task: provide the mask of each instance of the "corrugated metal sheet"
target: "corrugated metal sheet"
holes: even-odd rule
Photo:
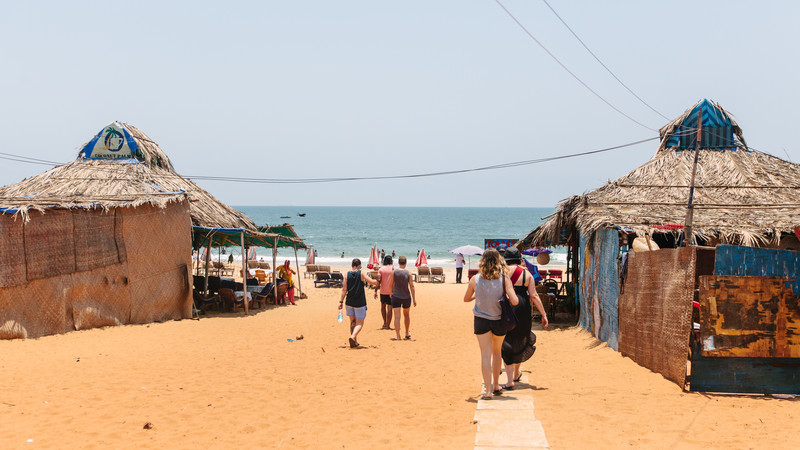
[[[600,340],[607,343],[614,351],[618,349],[619,332],[618,317],[619,280],[618,263],[619,245],[618,232],[614,229],[601,229],[595,233],[590,246],[588,237],[581,232],[579,250],[583,256],[579,261],[580,278],[578,289],[578,300],[580,304],[580,311],[579,322],[582,328],[589,330]]]
[[[694,295],[697,248],[691,248],[665,249],[650,252],[630,253],[628,261],[628,271],[624,292],[619,298],[620,314],[620,352],[641,365],[684,387],[691,326],[692,302]]]
[[[792,289],[796,295],[800,298],[800,252],[787,250],[769,249],[724,245],[717,247],[714,275],[731,276],[784,276],[794,278]]]

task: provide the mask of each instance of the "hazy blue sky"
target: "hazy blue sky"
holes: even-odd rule
[[[567,74],[492,0],[428,0],[159,2],[133,1],[3,2],[0,11],[0,151],[62,162],[74,159],[79,147],[113,119],[133,124],[159,143],[181,174],[276,178],[398,175],[460,169],[581,152],[657,136],[612,110]],[[551,5],[599,57],[635,92],[671,120],[703,97],[715,100],[734,115],[751,147],[800,163],[798,138],[800,2],[705,1],[617,2],[549,0]],[[279,185],[200,181],[201,185],[227,203],[258,205],[552,206],[562,198],[595,188],[649,160],[658,144],[652,143],[582,158],[500,170],[411,180]],[[668,122],[631,96],[586,52],[541,0],[503,0],[503,4],[551,51],[605,99],[652,129]],[[48,170],[45,166],[1,160],[0,186]]]

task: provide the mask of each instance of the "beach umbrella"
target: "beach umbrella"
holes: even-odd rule
[[[448,251],[453,254],[474,255],[480,255],[483,253],[483,249],[479,247],[471,245],[465,245]]]
[[[367,266],[368,269],[373,269],[378,266],[377,265],[377,253],[376,248],[373,247],[371,250]]]
[[[420,251],[420,252],[415,263],[415,266],[418,267],[423,266],[427,266],[428,264],[427,259],[424,248]]]
[[[315,255],[313,247],[313,245],[309,245],[308,249],[307,250],[307,259],[306,263],[307,265],[311,264],[311,265],[315,264]]]
[[[484,250],[479,247],[471,245],[465,245],[449,251],[450,253],[457,254],[468,255],[468,270],[471,270],[471,255],[482,255]]]
[[[254,247],[250,247],[247,251],[247,260],[250,261],[255,261],[257,256],[256,253],[256,248]]]
[[[210,253],[210,249],[209,247],[205,247],[201,254],[201,259],[202,261],[206,261],[209,259]]]

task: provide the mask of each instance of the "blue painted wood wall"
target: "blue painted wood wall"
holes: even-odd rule
[[[786,276],[795,278],[792,287],[795,294],[800,298],[800,252],[787,250],[769,249],[726,245],[722,245],[716,248],[716,255],[714,275],[747,276]]]
[[[618,232],[614,229],[602,229],[596,232],[591,246],[588,246],[589,238],[582,232],[579,241],[579,251],[583,257],[579,259],[579,281],[577,289],[580,308],[579,322],[582,328],[589,330],[600,340],[607,343],[609,347],[618,350],[619,334],[618,311],[619,286],[618,265],[619,243]]]

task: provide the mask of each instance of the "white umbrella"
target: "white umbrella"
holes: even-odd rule
[[[484,250],[479,247],[471,245],[465,245],[449,251],[450,253],[457,254],[467,255],[469,259],[468,260],[468,270],[472,269],[471,268],[471,255],[481,255]]]

